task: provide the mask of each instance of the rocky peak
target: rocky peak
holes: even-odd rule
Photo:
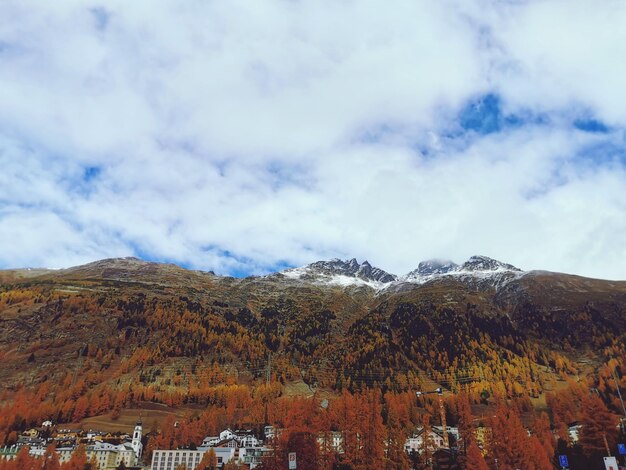
[[[520,272],[520,269],[512,265],[498,261],[494,259],[484,256],[474,255],[460,267],[459,271],[515,271]]]
[[[454,261],[448,260],[433,259],[420,262],[416,271],[412,272],[422,275],[447,274],[446,273],[456,270],[459,265],[453,262]]]
[[[397,280],[396,276],[376,267],[373,267],[367,260],[360,264],[355,258],[348,260],[335,259],[327,260],[328,261],[318,261],[310,264],[302,268],[297,268],[288,270],[282,273],[288,276],[309,279],[317,277],[322,278],[330,278],[340,276],[352,278],[368,282],[387,283]]]

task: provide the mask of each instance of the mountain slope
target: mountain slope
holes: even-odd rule
[[[283,383],[304,379],[307,383],[328,389],[359,388],[376,384],[404,390],[431,376],[448,387],[456,387],[459,377],[469,377],[478,388],[493,391],[499,387],[507,394],[541,394],[548,369],[574,372],[574,360],[582,355],[599,360],[603,348],[623,348],[626,323],[626,282],[604,281],[548,272],[523,272],[514,267],[485,257],[473,257],[464,264],[425,262],[407,276],[394,276],[366,262],[331,260],[266,276],[238,279],[130,258],[106,260],[26,278],[15,271],[4,276],[0,289],[0,360],[14,366],[0,369],[0,381],[5,390],[48,382],[53,389],[84,379],[91,387],[117,389],[132,383],[135,393],[167,394],[176,390],[226,381],[256,380],[264,377],[270,352],[274,372]]]

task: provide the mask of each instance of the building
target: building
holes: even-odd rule
[[[582,429],[582,425],[576,422],[573,422],[568,428],[568,433],[570,440],[572,444],[576,444],[578,442],[579,438],[580,430]]]
[[[238,463],[246,465],[251,469],[253,469],[257,466],[261,464],[263,458],[270,454],[273,450],[271,448],[262,446],[256,447],[245,447],[239,449],[239,454]]]
[[[154,450],[150,470],[176,470],[177,467],[182,464],[186,465],[187,470],[195,470],[204,455],[209,449],[197,450],[179,449],[175,450]],[[217,459],[218,467],[220,467],[225,463],[235,460],[235,448],[229,447],[211,447],[215,452]]]
[[[261,442],[253,433],[251,429],[246,430],[239,430],[235,431],[235,438],[239,443],[240,447],[256,447],[260,446]]]
[[[141,440],[142,436],[142,423],[140,418],[136,424],[133,434],[131,445],[134,452],[137,460],[141,458],[143,447]]]
[[[341,454],[344,452],[343,445],[344,440],[342,432],[336,431],[332,431],[330,432],[319,432],[317,440],[319,445],[321,449],[331,450],[336,453]]]
[[[418,427],[415,433],[406,440],[404,448],[407,453],[417,452],[421,454],[426,450],[433,452],[444,447],[444,440],[443,435],[434,428],[427,431],[422,427]]]
[[[270,440],[274,438],[276,435],[276,431],[274,427],[274,426],[269,425],[264,427],[264,436],[266,440]]]
[[[38,438],[40,434],[40,431],[36,428],[32,428],[25,431],[22,434],[22,435],[27,437],[34,438]]]
[[[201,445],[201,447],[212,447],[216,445],[220,442],[220,440],[219,436],[208,436],[206,437],[205,437]]]
[[[450,426],[446,426],[446,433],[447,431],[449,437],[451,437],[450,441],[456,441],[460,440],[460,434],[458,428],[459,427]],[[436,426],[432,426],[433,431],[441,435],[443,435],[443,430],[442,426],[434,425]]]
[[[139,464],[139,460],[136,456],[132,445],[128,443],[118,444],[117,445],[103,442],[96,442],[95,444],[86,446],[85,451],[88,460],[95,456],[99,470],[115,470],[123,461],[126,466],[132,467]],[[64,463],[70,460],[77,447],[65,447],[57,449],[60,463]]]
[[[226,429],[219,434],[219,436],[209,436],[205,437],[199,449],[201,450],[210,447],[222,447],[226,446],[235,447],[257,447],[262,444],[252,432],[252,430],[241,430],[233,431],[229,429]]]
[[[15,458],[19,449],[17,446],[13,445],[13,446],[0,448],[0,459],[9,460],[11,460]]]

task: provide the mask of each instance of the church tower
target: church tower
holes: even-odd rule
[[[138,460],[142,454],[142,450],[143,446],[141,441],[142,435],[142,423],[141,418],[137,421],[134,431],[131,445]]]

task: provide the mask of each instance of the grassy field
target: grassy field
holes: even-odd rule
[[[80,423],[69,424],[67,427],[74,428],[91,429],[112,432],[125,432],[131,434],[138,419],[142,419],[144,434],[150,430],[156,425],[159,429],[166,418],[173,415],[176,419],[181,419],[191,413],[198,411],[198,409],[186,408],[182,408],[176,409],[160,404],[145,402],[137,408],[121,410],[119,418],[115,420],[112,419],[110,414],[106,414],[87,418]]]

